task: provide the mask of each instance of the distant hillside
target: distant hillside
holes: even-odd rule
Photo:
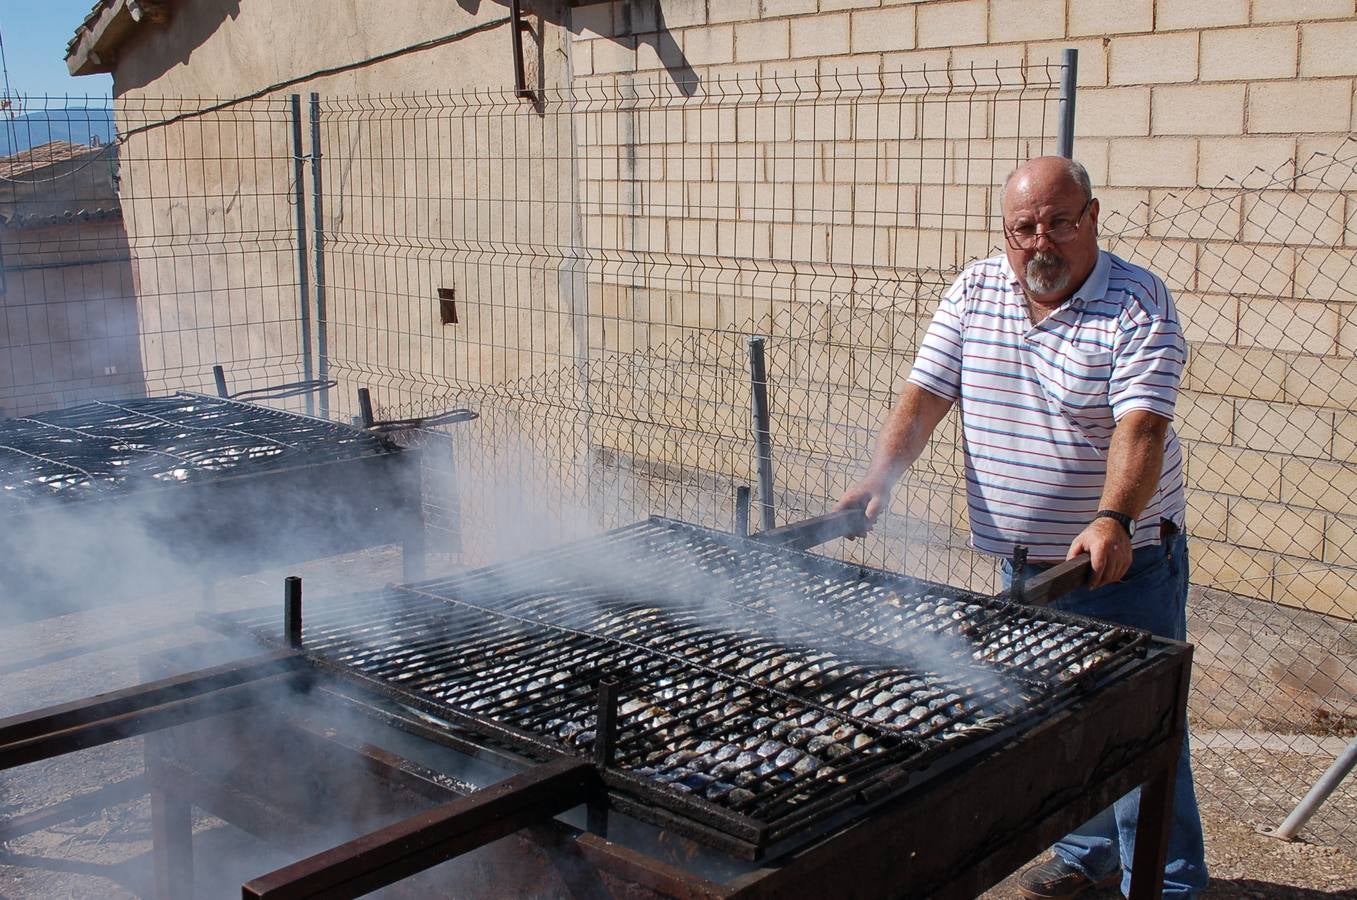
[[[108,143],[115,134],[112,110],[106,107],[72,107],[23,113],[12,119],[5,113],[0,111],[0,156],[7,156],[40,145],[59,140],[88,146],[94,137],[101,143]]]

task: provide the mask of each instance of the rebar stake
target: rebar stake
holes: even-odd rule
[[[289,646],[294,649],[300,649],[302,645],[302,579],[297,576],[287,576],[284,583],[284,598],[285,602],[284,617],[284,629],[285,637]]]
[[[770,413],[765,352],[766,338],[759,336],[747,337],[747,346],[750,374],[754,436],[759,483],[762,531],[770,531],[775,527],[774,484],[770,429]]]
[[[605,676],[599,680],[596,737],[594,749],[595,763],[601,769],[613,766],[615,760],[616,726],[618,707],[618,679],[611,676]]]

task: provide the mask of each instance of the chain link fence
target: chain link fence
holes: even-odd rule
[[[1273,170],[1253,169],[1206,191],[1152,193],[1148,203],[1104,217],[1105,246],[1162,274],[1174,295],[1192,349],[1176,426],[1185,443],[1194,592],[1189,609],[1189,634],[1197,648],[1190,708],[1199,767],[1217,772],[1215,799],[1247,822],[1278,825],[1357,733],[1357,538],[1352,497],[1357,484],[1357,456],[1353,451],[1357,333],[1357,205],[1357,140],[1350,135],[1326,151],[1291,160]],[[1356,851],[1357,784],[1348,778],[1306,829],[1310,839]]]
[[[358,416],[357,388],[371,389],[378,420],[406,419],[468,407],[478,418],[437,428],[447,452],[439,512],[462,523],[434,553],[447,566],[484,563],[657,513],[725,529],[734,527],[736,488],[757,484],[747,338],[766,336],[775,488],[770,501],[780,524],[826,511],[861,471],[939,295],[963,264],[1000,248],[999,185],[1016,162],[1054,149],[1060,67],[776,76],[695,83],[588,78],[526,106],[508,93],[251,101],[119,101],[114,140],[68,153],[62,169],[23,168],[36,160],[0,160],[5,325],[0,358],[0,406],[10,415],[99,396],[211,389],[213,364],[224,365],[232,391],[299,381],[329,386],[312,395],[318,414]],[[1357,149],[1350,139],[1327,153],[1204,191],[1152,193],[1141,207],[1103,210],[1104,246],[1161,274],[1174,292],[1193,348],[1177,425],[1187,447],[1195,589],[1189,628],[1198,647],[1192,713],[1198,766],[1212,771],[1207,799],[1256,824],[1278,822],[1353,733],[1356,520],[1348,508],[1357,438],[1353,407]],[[894,510],[866,540],[828,545],[824,552],[983,592],[998,588],[994,562],[968,550],[959,428],[949,417],[897,493]],[[1352,785],[1328,804],[1307,834],[1355,850]],[[48,196],[79,165],[106,181],[66,197]],[[105,363],[93,341],[123,356]],[[29,180],[44,195],[16,193]]]

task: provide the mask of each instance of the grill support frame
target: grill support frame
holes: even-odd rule
[[[296,654],[275,652],[244,660],[43,709],[0,720],[0,771],[189,722],[201,718],[254,705],[262,694],[278,684],[298,682],[308,677],[303,658]]]
[[[1146,659],[1130,665],[1137,671],[1098,686],[1077,704],[1049,718],[1004,747],[941,776],[914,785],[866,817],[811,846],[721,884],[612,843],[547,822],[542,827],[592,861],[604,878],[645,878],[658,896],[743,898],[785,897],[788,891],[855,892],[865,896],[920,895],[967,898],[992,885],[1058,837],[1138,784],[1145,784],[1132,887],[1132,900],[1158,898],[1172,804],[1170,788],[1183,735],[1191,647],[1156,639]],[[157,839],[157,883],[172,888],[191,876],[188,805],[200,805],[231,822],[257,815],[258,802],[236,795],[231,786],[194,776],[164,740],[172,734],[153,734],[147,745],[147,774],[153,798],[153,831]],[[167,680],[108,697],[42,710],[22,717],[23,740],[61,735],[75,722],[138,715],[137,703],[155,709],[169,681],[205,686],[222,672],[249,668],[235,665]],[[193,727],[210,736],[221,721],[208,693],[180,701],[201,713]],[[370,770],[401,771],[405,780],[422,780],[402,767],[396,754],[364,750]],[[597,769],[587,761],[571,760],[556,767],[582,777],[596,778]],[[558,799],[521,819],[544,822],[565,799]],[[142,732],[179,723],[141,716]],[[1014,785],[1014,771],[1030,774],[1028,786]],[[541,844],[541,828],[533,828],[526,837]],[[432,852],[421,859],[430,866],[443,858]],[[333,738],[312,732],[312,739],[333,743]],[[243,714],[255,721],[260,715],[247,707]]]
[[[961,747],[939,744],[924,749],[908,739],[877,757],[876,774],[857,775],[843,787],[780,820],[717,805],[698,795],[676,793],[660,781],[620,766],[600,768],[600,776],[610,789],[606,803],[618,811],[689,836],[745,860],[756,860],[804,841],[808,825],[820,832],[839,828],[906,789],[921,769],[951,768],[1007,739],[1014,726],[1010,723]],[[743,539],[659,517],[607,533],[601,547],[591,538],[560,548],[544,557],[493,566],[423,585],[389,588],[381,597],[347,597],[377,623],[388,618],[375,610],[394,599],[393,615],[403,620],[410,601],[437,605],[432,621],[415,612],[416,632],[436,626],[444,604],[464,591],[479,597],[485,578],[497,594],[500,582],[534,585],[553,578],[560,567],[569,570],[578,553],[615,552],[614,540],[638,542],[651,554],[659,548],[662,568],[645,572],[646,585],[656,585],[675,562],[669,540],[678,533],[683,541],[700,540],[755,562],[757,572],[766,572],[768,565],[822,579],[914,590],[921,585],[892,573],[796,552],[810,544],[863,528],[862,510],[844,510]],[[327,623],[321,622],[303,649],[312,666],[362,689],[452,723],[493,742],[502,742],[537,762],[580,751],[514,720],[502,721],[475,708],[463,709],[356,664],[333,658]],[[249,625],[226,616],[203,616],[207,625],[223,632],[250,634],[267,646],[279,646],[274,614]],[[1070,700],[1071,692],[1088,690],[1087,676],[1080,675],[1017,717],[1034,720]],[[1148,636],[1127,634],[1105,638],[1120,643],[1112,659],[1124,661],[1143,652]],[[1018,608],[1001,596],[985,628],[1009,620]],[[1044,611],[1039,617],[1086,629],[1086,621],[1061,611]],[[972,595],[944,586],[923,583],[930,593],[959,600]],[[436,647],[459,646],[455,631],[438,639]],[[595,805],[595,821],[603,834],[605,804]],[[849,638],[849,651],[874,650]],[[342,614],[335,626],[343,634],[346,620]],[[1095,681],[1106,677],[1105,666],[1095,672]],[[583,713],[597,712],[597,700]]]
[[[424,578],[425,531],[421,451],[387,442],[383,450],[255,471],[247,462],[220,476],[83,497],[36,501],[0,513],[0,557],[10,561],[0,572],[0,596],[27,596],[23,616],[54,615],[138,594],[196,585],[209,594],[213,579],[388,543],[401,545],[404,581]],[[270,420],[317,427],[316,442],[344,426],[241,401],[182,392],[159,400],[200,403],[257,412]],[[97,522],[98,543],[64,543],[61,567],[44,565],[30,571],[24,561],[40,557],[40,536],[66,533],[73,516],[92,529]],[[182,583],[157,570],[152,582],[119,562],[146,557],[149,540],[151,552],[182,569]],[[97,596],[81,580],[86,572],[123,573],[122,580],[101,579]],[[72,584],[59,581],[66,572],[82,573]],[[0,604],[0,622],[15,612]]]
[[[276,900],[320,896],[339,898],[357,897],[513,833],[593,798],[599,791],[594,764],[581,760],[563,758],[528,770],[503,781],[254,879],[242,887],[243,899]]]
[[[960,898],[974,896],[1136,785],[1145,785],[1132,879],[1132,900],[1152,900],[1160,896],[1172,801],[1171,786],[1184,735],[1191,646],[1153,638],[1138,657],[1120,660],[1115,671],[1082,688],[1083,695],[994,746],[928,773],[902,772],[897,781],[881,779],[880,801],[855,820],[837,824],[814,842],[784,849],[758,868],[720,882],[552,820],[553,814],[577,802],[627,812],[627,804],[645,803],[645,792],[626,785],[635,800],[606,793],[623,775],[598,762],[564,757],[547,741],[541,747],[549,761],[510,783],[528,790],[508,802],[513,826],[530,825],[521,838],[590,860],[601,896],[634,896],[641,886],[655,896],[744,898],[785,897],[789,892],[891,896],[902,894]],[[254,731],[265,729],[267,698],[237,682],[300,681],[290,667],[310,663],[305,672],[329,668],[343,675],[337,695],[364,708],[364,680],[303,652],[292,651],[198,672],[0,722],[1,750],[38,741],[48,756],[101,742],[190,722],[200,739],[190,761],[221,743],[211,737],[224,717],[208,718],[226,709],[248,718]],[[186,759],[176,759],[175,731],[147,734],[146,767],[152,802],[157,888],[173,896],[192,875],[189,804],[197,804],[230,821],[306,821],[271,807],[276,797],[254,799],[215,779],[197,775]],[[508,832],[483,818],[501,794],[481,790],[435,814],[397,823],[258,882],[270,891],[297,885],[292,875],[335,878],[384,837],[430,839],[417,854],[380,852],[353,877],[384,884]],[[306,739],[361,760],[390,783],[430,797],[449,790],[380,746],[352,748],[313,728]],[[438,734],[432,727],[411,724],[403,729],[476,754],[476,738]],[[601,720],[616,700],[605,683],[600,698]],[[1027,785],[1013,783],[1015,770],[1030,776]],[[215,704],[224,691],[233,695],[229,706]],[[289,671],[270,675],[270,664]]]
[[[738,899],[805,895],[972,897],[999,881],[1059,837],[1136,786],[1143,785],[1141,814],[1132,879],[1132,900],[1159,898],[1172,807],[1171,786],[1183,735],[1191,647],[1158,640],[1133,676],[1103,684],[1074,706],[1046,720],[1005,747],[946,774],[911,787],[864,818],[813,845],[721,883],[598,836],[550,820],[549,805],[522,817],[537,823],[519,836],[531,845],[565,847],[591,861],[602,880],[644,885],[654,896]],[[168,801],[155,808],[163,819],[154,832],[182,851],[187,836],[174,833],[176,802],[196,804],[230,821],[240,821],[241,800],[212,778],[194,776],[184,760],[149,762],[147,776]],[[195,746],[212,746],[210,720],[193,726],[208,735]],[[329,860],[346,865],[350,854],[336,847]],[[399,770],[394,754],[384,754],[382,764]],[[431,853],[422,862],[432,866],[447,858]],[[609,888],[599,896],[628,896],[627,892]],[[576,759],[573,764],[597,773],[591,764]],[[163,865],[184,865],[165,853]],[[1014,773],[1028,775],[1027,783],[1015,783]],[[444,789],[430,784],[431,796]]]

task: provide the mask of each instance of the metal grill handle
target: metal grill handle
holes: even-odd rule
[[[836,538],[865,533],[869,526],[864,510],[860,508],[852,508],[838,511],[768,530],[751,536],[752,539],[790,548],[804,550]]]
[[[1015,579],[1014,599],[1020,603],[1037,606],[1046,606],[1061,596],[1089,583],[1092,575],[1091,556],[1085,553],[1051,567],[1025,582],[1019,582]]]

